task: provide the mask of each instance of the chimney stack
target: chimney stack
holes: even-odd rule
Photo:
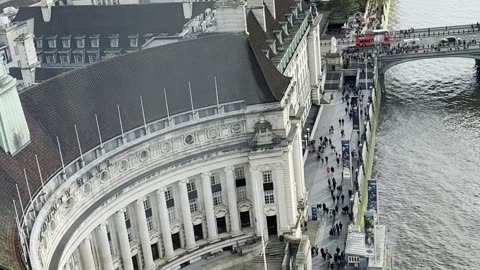
[[[9,75],[1,56],[0,59],[0,134],[0,147],[7,153],[14,155],[26,146],[30,141],[30,135],[27,123],[16,86],[16,80]]]
[[[25,86],[29,86],[35,83],[35,68],[39,65],[33,40],[33,34],[21,34],[14,40],[17,46],[20,62],[20,67],[22,75],[22,79]]]
[[[216,1],[214,8],[216,10],[215,17],[217,24],[219,32],[239,32],[246,31],[246,15],[245,11],[246,3],[243,1],[226,0]]]

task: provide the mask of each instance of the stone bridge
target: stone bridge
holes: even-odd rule
[[[385,91],[384,79],[384,75],[387,70],[396,65],[404,63],[418,60],[433,59],[450,57],[451,58],[468,58],[478,60],[480,60],[480,45],[473,45],[466,49],[464,49],[463,46],[459,49],[455,49],[454,47],[443,47],[440,51],[430,50],[420,50],[417,52],[413,51],[409,53],[391,54],[384,54],[377,57],[376,61],[378,74],[378,78],[380,82],[383,91]]]
[[[438,43],[442,39],[448,36],[454,36],[468,41],[474,38],[479,41],[480,37],[480,28],[476,24],[450,26],[426,28],[414,29],[412,31],[405,33],[405,30],[394,30],[390,31],[392,46],[396,46],[400,43],[403,43],[404,39],[420,38],[420,45],[425,44],[423,45]],[[337,48],[342,49],[351,46],[355,46],[355,40],[337,39]],[[326,53],[330,50],[331,43],[330,39],[326,40],[321,40],[320,45],[322,54]]]

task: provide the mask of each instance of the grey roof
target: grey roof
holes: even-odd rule
[[[165,3],[139,5],[117,5],[95,6],[56,6],[52,7],[51,21],[47,22],[43,21],[41,7],[21,7],[13,21],[23,21],[34,18],[34,33],[36,37],[43,37],[42,51],[52,51],[48,46],[47,37],[56,36],[57,43],[56,50],[68,50],[94,51],[100,49],[102,55],[111,48],[109,36],[118,35],[118,47],[122,54],[137,47],[130,47],[129,35],[138,34],[138,48],[147,40],[144,36],[164,34],[173,35],[183,32],[183,27],[189,19],[185,19],[183,9],[183,2]],[[213,8],[213,2],[192,2],[192,17],[202,14],[208,8]],[[74,37],[85,36],[85,48],[78,48]],[[71,43],[69,48],[63,48],[61,37],[70,35]],[[99,36],[99,48],[91,47],[90,37]]]
[[[191,82],[194,107],[198,108],[217,104],[213,76],[217,78],[220,103],[242,100],[248,105],[277,102],[281,99],[289,83],[290,79],[280,74],[265,56],[252,46],[244,34],[219,34],[147,49],[113,58],[64,73],[26,90],[20,95],[31,135],[31,143],[13,157],[0,151],[0,179],[2,186],[0,193],[0,265],[6,260],[16,261],[14,213],[12,207],[12,199],[16,197],[15,184],[19,185],[24,201],[27,201],[27,191],[22,168],[26,168],[32,190],[38,190],[40,183],[35,163],[35,154],[39,155],[40,162],[44,176],[50,175],[61,167],[55,137],[59,137],[66,164],[77,157],[78,149],[73,125],[77,125],[83,152],[99,144],[94,115],[98,114],[103,139],[107,140],[120,134],[120,129],[117,112],[117,103],[121,106],[123,123],[125,130],[141,126],[143,122],[139,97],[143,97],[146,118],[148,122],[166,117],[166,112],[163,88],[167,90],[170,114],[191,111],[188,82]]]
[[[36,82],[41,82],[52,78],[66,72],[73,70],[74,68],[52,67],[39,67],[35,69],[35,78]],[[18,67],[12,67],[10,68],[9,69],[9,74],[14,78],[18,80],[23,80],[21,72],[21,69]]]

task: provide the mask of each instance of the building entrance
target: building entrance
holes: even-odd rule
[[[134,270],[138,270],[139,269],[137,257],[136,255],[132,257],[133,268]]]
[[[250,212],[248,211],[244,212],[240,212],[240,216],[241,226],[242,228],[249,227],[251,226],[250,219]]]
[[[175,250],[179,248],[181,248],[181,243],[179,233],[174,233],[176,234],[172,234],[172,239],[173,249]]]
[[[267,221],[268,235],[276,235],[277,233],[277,220],[276,215],[274,216],[267,216]]]
[[[226,227],[226,222],[225,217],[220,217],[222,218],[217,218],[217,231],[219,234],[227,232]]]
[[[204,239],[203,235],[203,231],[202,224],[197,224],[199,225],[194,225],[194,233],[195,239],[196,241]]]

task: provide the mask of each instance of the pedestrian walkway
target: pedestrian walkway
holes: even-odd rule
[[[318,159],[316,154],[312,153],[308,157],[304,165],[306,186],[309,191],[309,215],[311,218],[311,207],[315,205],[325,203],[328,209],[333,209],[338,201],[338,214],[332,217],[328,214],[324,214],[322,208],[318,209],[318,221],[310,221],[319,223],[315,241],[312,241],[312,245],[327,249],[332,256],[335,254],[337,247],[344,252],[348,226],[350,219],[348,214],[341,214],[343,206],[350,206],[349,191],[354,189],[351,181],[342,181],[342,174],[343,166],[341,162],[337,166],[336,153],[328,145],[325,150],[323,157],[328,156],[328,164]],[[358,135],[356,131],[352,134],[353,128],[353,122],[345,112],[346,102],[342,101],[342,92],[338,91],[326,91],[325,97],[330,97],[331,93],[335,99],[329,104],[325,104],[320,120],[319,124],[315,133],[316,148],[318,147],[319,137],[327,137],[331,139],[332,145],[336,147],[337,152],[341,154],[341,140],[351,140],[351,146],[350,150],[359,149],[357,144],[359,139]],[[341,184],[343,189],[342,193],[345,197],[344,202],[335,200],[335,204],[332,198],[331,193],[327,179],[332,177],[336,178],[337,186]],[[328,263],[320,255],[313,257],[313,269],[319,269],[324,270],[328,269]],[[341,222],[343,228],[339,235],[332,236],[329,234],[331,227]],[[367,101],[371,91],[360,91],[359,95],[364,94],[364,104]],[[358,163],[356,157],[352,157],[352,163],[353,167],[352,178]],[[333,175],[327,173],[327,166],[335,168]],[[334,128],[334,133],[329,135],[329,130],[332,125]],[[339,119],[344,119],[344,126],[339,125]],[[346,136],[342,137],[340,132],[343,128]]]

